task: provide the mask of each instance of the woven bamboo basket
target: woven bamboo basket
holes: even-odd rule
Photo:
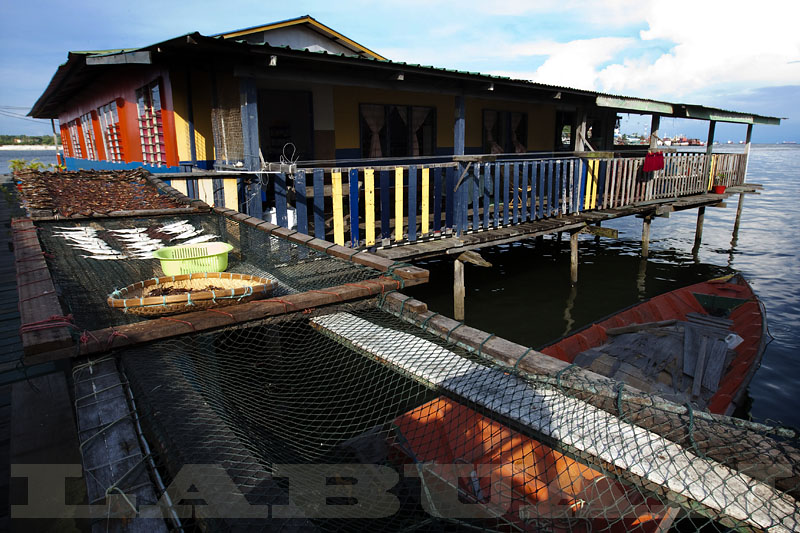
[[[125,312],[143,316],[158,316],[182,313],[246,302],[267,296],[273,291],[273,282],[268,279],[249,275],[221,272],[204,272],[155,278],[138,282],[117,290],[108,297],[107,302],[110,307],[120,309]],[[191,292],[181,292],[187,290]]]

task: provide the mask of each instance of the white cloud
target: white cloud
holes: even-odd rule
[[[548,56],[544,62],[528,79],[541,83],[587,89],[593,89],[598,75],[597,67],[611,60],[618,52],[633,44],[633,39],[623,38],[603,37],[594,39],[577,40],[566,43],[545,42],[529,43],[512,46],[511,54],[517,56]]]
[[[722,85],[758,86],[800,83],[800,64],[790,62],[800,58],[800,41],[796,28],[800,7],[796,2],[772,1],[750,2],[734,0],[723,3],[677,0],[667,3],[652,3],[646,17],[649,28],[640,33],[640,46],[646,46],[654,40],[668,41],[676,44],[671,50],[651,62],[632,59],[608,66],[597,73],[596,88],[603,91],[629,93],[661,97],[680,96]]]

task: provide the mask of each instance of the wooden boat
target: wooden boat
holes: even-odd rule
[[[766,344],[766,316],[762,305],[743,276],[737,274],[685,287],[650,299],[630,307],[541,349],[543,353],[594,371],[679,404],[689,403],[713,413],[730,415],[742,401],[749,383],[760,364]]]
[[[514,431],[507,426],[445,397],[439,397],[396,418],[393,424],[395,435],[390,441],[390,460],[394,463],[416,464],[424,478],[424,493],[433,495],[428,506],[441,516],[471,520],[474,527],[505,531],[590,532],[594,531],[655,533],[668,530],[678,511],[665,507],[656,499],[643,497],[637,489],[628,487],[596,470],[582,464],[538,441]],[[453,506],[453,500],[444,495],[457,491],[460,500],[471,505],[469,510]]]
[[[460,500],[476,504],[474,518],[495,529],[571,531],[638,531],[644,533],[667,531],[679,512],[677,508],[665,508],[658,499],[645,497],[637,489],[627,486],[471,408],[441,396],[394,419],[390,450],[392,462],[411,463],[426,472],[424,490],[434,494],[457,490]],[[689,400],[716,413],[730,413],[740,399],[760,362],[766,343],[765,310],[741,275],[733,275],[686,287],[642,302],[558,341],[542,350],[545,354],[619,378],[640,389],[684,403]]]

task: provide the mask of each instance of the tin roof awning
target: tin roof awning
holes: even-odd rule
[[[763,116],[756,114],[724,110],[716,108],[690,104],[680,104],[639,98],[598,94],[596,101],[598,107],[612,108],[617,110],[679,118],[683,118],[735,123],[773,125],[780,125],[781,119],[777,117]]]

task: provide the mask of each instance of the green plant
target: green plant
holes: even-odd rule
[[[23,159],[13,159],[9,161],[9,167],[12,172],[17,172],[25,170],[41,171],[48,167],[46,164],[34,159],[30,161]]]

